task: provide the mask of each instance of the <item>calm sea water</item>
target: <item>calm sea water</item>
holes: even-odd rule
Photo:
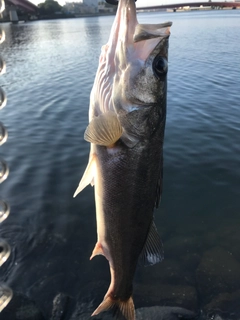
[[[40,21],[15,25],[1,24],[6,34],[6,41],[0,45],[0,52],[6,61],[7,73],[0,78],[0,84],[7,94],[8,104],[0,113],[0,120],[7,127],[9,134],[8,142],[0,148],[0,156],[6,160],[10,168],[9,178],[0,186],[0,196],[11,204],[11,216],[0,226],[1,237],[7,239],[12,248],[12,255],[0,270],[0,278],[16,291],[26,294],[33,299],[49,318],[53,297],[61,291],[89,305],[92,312],[106,292],[109,282],[108,264],[103,257],[97,257],[90,262],[89,258],[96,240],[96,230],[93,188],[87,187],[76,199],[72,198],[88,160],[89,144],[83,140],[83,134],[88,122],[88,112],[89,96],[97,66],[101,46],[106,43],[114,16],[64,20]],[[219,11],[176,13],[149,13],[139,14],[139,21],[143,23],[159,23],[169,20],[173,22],[169,53],[168,96],[168,109],[164,153],[164,187],[161,206],[154,215],[165,246],[165,261],[151,268],[139,268],[136,275],[134,293],[136,307],[159,305],[179,306],[196,311],[202,310],[204,317],[219,315],[227,318],[240,316],[240,139],[240,9]]]

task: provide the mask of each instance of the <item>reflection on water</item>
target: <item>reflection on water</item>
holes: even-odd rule
[[[88,315],[99,303],[109,284],[109,265],[102,256],[88,261],[96,240],[95,212],[92,187],[88,187],[75,199],[71,198],[87,163],[89,146],[82,138],[88,121],[89,96],[98,63],[101,46],[107,42],[113,17],[97,17],[68,20],[44,21],[16,25],[6,24],[2,25],[6,34],[6,40],[1,46],[1,54],[7,62],[7,73],[0,80],[8,97],[8,104],[1,112],[1,121],[7,126],[9,137],[7,145],[1,146],[1,151],[10,167],[11,174],[1,191],[1,197],[11,204],[11,214],[0,230],[2,238],[6,239],[14,252],[0,270],[1,280],[6,281],[17,292],[28,294],[49,318],[54,297],[61,291],[78,300],[78,315]],[[239,186],[240,176],[239,153],[240,118],[239,97],[240,78],[239,33],[240,27],[239,10],[224,11],[196,12],[176,14],[156,13],[146,13],[139,15],[142,23],[157,23],[169,20],[173,21],[169,52],[168,105],[167,123],[164,150],[164,188],[160,208],[156,213],[156,223],[163,239],[165,251],[165,261],[151,268],[139,268],[136,275],[134,290],[134,299],[137,307],[160,305],[178,306],[195,311],[203,310],[203,318],[218,314],[224,318],[240,318],[240,240],[239,229],[240,195]]]

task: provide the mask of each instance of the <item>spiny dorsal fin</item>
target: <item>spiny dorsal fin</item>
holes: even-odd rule
[[[122,315],[126,320],[135,320],[135,310],[133,300],[131,296],[127,301],[122,301],[119,299],[113,299],[109,296],[107,296],[93,313],[92,316],[97,315],[102,312],[111,309],[113,310],[114,316],[116,320],[121,319],[122,319]]]
[[[164,37],[169,36],[170,32],[170,27],[172,24],[172,22],[165,22],[167,23],[157,24],[138,24],[136,27],[134,35],[134,42],[143,41],[141,40],[146,40],[159,37]]]
[[[112,146],[121,137],[123,130],[117,116],[114,112],[110,111],[108,112],[100,115],[100,116],[93,118],[93,119],[89,124],[85,132],[84,137],[85,140],[91,143],[104,146]]]
[[[157,263],[162,261],[164,257],[163,245],[154,222],[152,222],[146,241],[139,259],[140,264],[142,264],[145,266],[153,265]]]

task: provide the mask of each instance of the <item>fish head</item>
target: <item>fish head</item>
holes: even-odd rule
[[[97,73],[91,95],[90,116],[90,120],[95,117],[110,111],[116,113],[123,129],[122,141],[132,148],[140,139],[148,139],[157,128],[162,120],[165,122],[166,110],[166,101],[168,58],[168,40],[170,33],[171,22],[160,24],[139,24],[136,15],[136,8],[134,0],[120,0],[108,43],[102,49]]]

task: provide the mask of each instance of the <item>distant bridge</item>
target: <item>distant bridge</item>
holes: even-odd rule
[[[27,0],[5,0],[6,7],[7,6],[15,6],[19,8],[21,8],[26,11],[28,12],[32,12],[33,13],[37,11],[38,7],[34,4],[31,2]]]
[[[38,7],[34,4],[31,2],[27,0],[5,0],[5,14],[9,14],[10,20],[13,23],[18,23],[18,18],[17,9],[20,9],[28,13],[36,13],[38,9]]]
[[[149,10],[168,9],[175,9],[181,7],[198,7],[203,6],[203,7],[207,6],[216,7],[231,7],[233,8],[240,7],[240,2],[217,2],[213,1],[215,2],[191,2],[183,3],[169,4],[153,6],[143,7],[137,7],[137,10]]]
[[[235,8],[240,7],[240,2],[234,2],[218,1],[210,2],[212,1],[208,2],[191,2],[183,3],[167,4],[154,6],[142,7],[137,7],[137,11],[144,10],[149,10],[170,9],[176,9],[180,7],[202,7],[200,6],[207,7],[220,7],[218,8],[230,7]],[[32,13],[36,13],[38,9],[36,5],[31,2],[27,0],[5,0],[6,8],[6,12],[9,13],[10,19],[13,23],[17,23],[18,22],[17,9],[21,9],[26,12]]]

